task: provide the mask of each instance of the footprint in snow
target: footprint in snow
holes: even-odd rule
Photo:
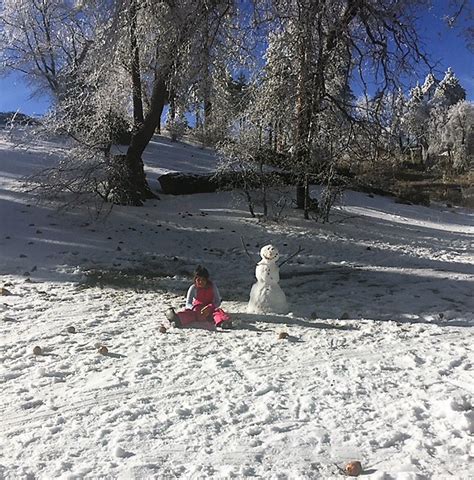
[[[255,396],[261,396],[266,394],[267,393],[274,391],[274,392],[278,392],[280,389],[277,387],[271,384],[270,384],[262,386],[260,389],[259,389],[255,391]]]
[[[231,367],[233,364],[232,360],[228,359],[225,359],[219,362],[219,367]]]
[[[39,407],[39,406],[43,405],[43,401],[41,400],[33,400],[31,401],[30,401],[23,403],[20,407],[25,410],[28,410]]]
[[[191,416],[192,414],[191,410],[184,408],[177,408],[176,411],[177,415],[181,418],[185,418]]]
[[[115,448],[113,453],[115,457],[120,458],[128,458],[134,456],[135,454],[131,452],[129,452],[123,449],[123,448],[119,446],[115,447]]]
[[[464,362],[465,358],[466,357],[462,357],[455,359],[450,362],[448,366],[450,368],[455,368],[459,366]]]

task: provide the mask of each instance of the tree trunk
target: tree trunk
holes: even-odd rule
[[[296,166],[298,173],[296,192],[296,207],[299,209],[305,209],[305,205],[307,204],[305,182],[303,177],[303,173],[306,169],[305,165],[308,161],[306,144],[310,127],[309,110],[309,97],[308,86],[309,74],[308,70],[309,66],[307,38],[308,32],[307,18],[301,20],[303,23],[300,32],[298,57],[299,67],[297,88],[296,109],[296,126],[294,142],[296,150],[295,154]]]
[[[202,124],[201,116],[199,111],[199,107],[197,107],[195,113],[195,123],[196,129],[197,129],[201,128]]]
[[[144,121],[142,94],[142,89],[140,69],[140,58],[136,34],[137,16],[137,9],[136,0],[132,0],[130,6],[130,39],[131,59],[132,57],[131,65],[132,87],[133,110],[134,124],[134,130],[138,129],[142,125]]]
[[[209,129],[210,123],[211,125],[212,109],[212,103],[210,99],[210,93],[208,92],[205,97],[204,100],[204,126],[206,130]]]
[[[428,165],[429,159],[429,155],[428,144],[425,142],[421,142],[421,152],[422,162],[425,167]]]
[[[305,165],[308,161],[307,154],[307,150],[305,147],[305,143],[308,135],[309,125],[309,121],[307,118],[307,92],[304,83],[306,83],[304,77],[300,81],[297,103],[297,114],[295,138],[296,151],[295,158],[295,165],[298,172],[297,176],[296,197],[296,207],[299,209],[304,209],[307,202],[306,200],[307,190],[305,187],[305,182],[302,176],[303,172],[306,168]]]
[[[305,204],[305,200],[306,190],[304,184],[304,182],[301,182],[297,184],[296,189],[296,205],[298,209],[304,209]]]
[[[309,218],[310,201],[309,188],[309,176],[305,174],[304,185],[304,217],[307,221]]]
[[[136,131],[133,132],[131,141],[125,157],[125,166],[131,179],[127,183],[127,189],[123,193],[124,203],[135,205],[141,205],[144,200],[153,198],[157,198],[150,188],[146,180],[144,169],[144,165],[141,157],[146,147],[150,141],[160,121],[164,106],[166,97],[166,85],[163,73],[155,81],[150,103],[150,108],[143,122]]]

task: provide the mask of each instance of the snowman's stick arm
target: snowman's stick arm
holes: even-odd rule
[[[255,262],[252,258],[247,249],[246,246],[245,242],[242,236],[240,237],[241,241],[241,242],[245,252],[249,258],[252,262],[252,263],[256,263]]]
[[[301,246],[299,246],[297,251],[290,256],[278,265],[280,267],[294,257],[304,250]]]

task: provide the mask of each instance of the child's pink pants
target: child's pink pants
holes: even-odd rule
[[[205,315],[201,314],[201,310],[206,305],[202,304],[195,304],[192,309],[187,309],[176,313],[177,314],[183,326],[184,326],[193,322],[207,320],[213,320],[215,325],[219,326],[222,322],[230,319],[230,317],[225,311],[220,308],[216,308],[213,304],[210,304],[210,308],[207,310]]]

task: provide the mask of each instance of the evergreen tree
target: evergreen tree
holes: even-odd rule
[[[429,73],[426,77],[424,82],[422,86],[421,87],[421,92],[423,96],[424,99],[428,102],[432,100],[435,95],[435,93],[437,90],[439,84],[439,80],[437,80],[435,76],[431,73]]]
[[[451,68],[448,68],[443,79],[439,83],[436,88],[433,99],[435,104],[445,107],[449,107],[457,103],[466,99],[466,92],[455,75]]]
[[[448,119],[448,111],[450,107],[465,99],[466,92],[450,67],[440,82],[430,73],[421,87],[417,84],[410,92],[406,113],[404,117],[404,128],[412,149],[420,148],[422,162],[426,165],[431,164],[430,155],[438,153],[440,136]]]

